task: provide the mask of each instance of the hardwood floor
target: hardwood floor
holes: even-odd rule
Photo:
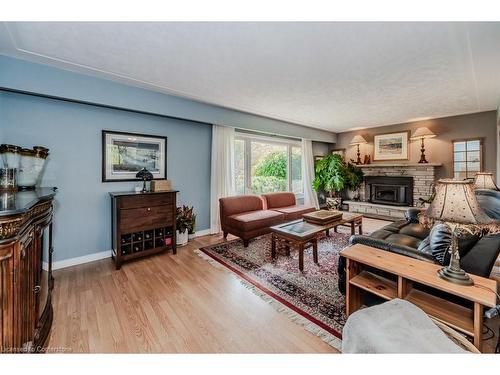
[[[222,240],[221,236],[205,236],[196,239],[178,250],[178,254],[165,253],[123,265],[121,270],[116,271],[110,259],[90,263],[60,270],[54,272],[55,286],[53,296],[54,320],[48,347],[57,347],[69,352],[98,353],[336,353],[336,350],[283,315],[242,285],[235,276],[220,268],[216,268],[196,255],[193,250]],[[388,224],[384,220],[363,219],[363,231],[370,232]]]
[[[123,265],[121,271],[116,271],[111,260],[104,260],[53,272],[56,280],[53,296],[54,320],[49,346],[68,348],[70,352],[113,353],[335,353],[335,349],[291,321],[245,287],[232,275],[223,270],[214,267],[193,252],[197,248],[220,241],[222,237],[208,236],[196,239],[184,247],[178,249],[178,255],[167,253]]]

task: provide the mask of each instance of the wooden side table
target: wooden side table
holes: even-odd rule
[[[419,307],[431,317],[472,338],[475,346],[481,351],[483,315],[483,306],[492,307],[496,306],[496,280],[471,275],[475,285],[466,286],[450,283],[438,277],[437,271],[441,266],[360,244],[356,244],[343,250],[340,254],[347,259],[346,304],[346,312],[348,316],[360,308],[363,302],[361,296],[362,291],[370,293],[387,300],[398,298],[405,299]],[[466,307],[413,287],[413,283],[423,284],[429,287],[461,298],[471,302],[472,308]],[[397,277],[397,282],[368,271],[368,267],[384,271]]]
[[[363,233],[362,228],[362,223],[363,215],[354,213],[344,212],[343,215],[341,222],[333,227],[335,233],[337,233],[337,230],[338,226],[342,226],[349,227],[351,230],[351,235],[354,235],[357,228],[360,235],[364,234]]]

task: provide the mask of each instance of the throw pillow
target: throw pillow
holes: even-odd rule
[[[451,243],[451,232],[448,226],[444,224],[436,224],[431,230],[430,235],[420,243],[418,250],[423,252],[430,253],[441,265],[448,265],[450,256],[448,249]],[[459,253],[460,257],[465,256],[478,241],[480,237],[478,236],[468,234],[466,235],[461,235],[458,241]]]

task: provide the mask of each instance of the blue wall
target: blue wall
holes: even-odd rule
[[[130,86],[99,78],[8,57],[0,55],[0,87],[4,87],[62,97],[133,109],[161,114],[214,124],[225,125],[247,129],[332,143],[336,143],[336,133],[310,128],[224,108]]]
[[[24,146],[43,145],[52,149],[42,184],[46,186],[56,186],[60,189],[57,198],[55,236],[55,260],[63,260],[111,249],[110,230],[110,202],[107,192],[114,191],[132,190],[136,183],[101,183],[101,133],[103,129],[163,135],[168,137],[168,178],[172,180],[175,188],[180,190],[179,203],[194,205],[198,215],[197,230],[209,229],[210,162],[211,154],[211,126],[190,121],[177,120],[93,106],[0,91],[0,143],[11,143]],[[325,142],[336,142],[336,134],[300,126],[176,97],[78,73],[0,55],[0,87],[160,114],[199,121],[312,139]]]
[[[55,216],[55,260],[62,260],[111,249],[110,230],[110,199],[107,192],[130,190],[141,183],[125,182],[101,183],[101,133],[103,129],[168,136],[168,178],[172,180],[174,187],[180,191],[178,198],[179,203],[194,205],[198,215],[198,230],[209,228],[210,161],[211,147],[211,126],[153,116],[29,96],[20,94],[2,93],[0,100],[0,143],[11,143],[24,146],[45,145],[51,150],[42,186],[58,186]]]

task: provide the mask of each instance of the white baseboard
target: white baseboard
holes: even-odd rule
[[[200,236],[210,235],[210,229],[204,229],[206,230],[196,231],[195,233],[195,237],[202,237]]]
[[[111,258],[111,250],[106,250],[108,251],[104,251],[83,256],[53,262],[52,269],[55,270],[69,267],[82,264],[91,262],[107,258]]]
[[[53,262],[52,267],[53,270],[61,269],[73,266],[87,263],[108,258],[112,258],[111,257],[112,250],[108,250],[104,251],[77,257]],[[205,236],[210,234],[210,229],[207,229],[195,232],[195,237]],[[47,265],[44,261],[43,268],[47,270]]]

